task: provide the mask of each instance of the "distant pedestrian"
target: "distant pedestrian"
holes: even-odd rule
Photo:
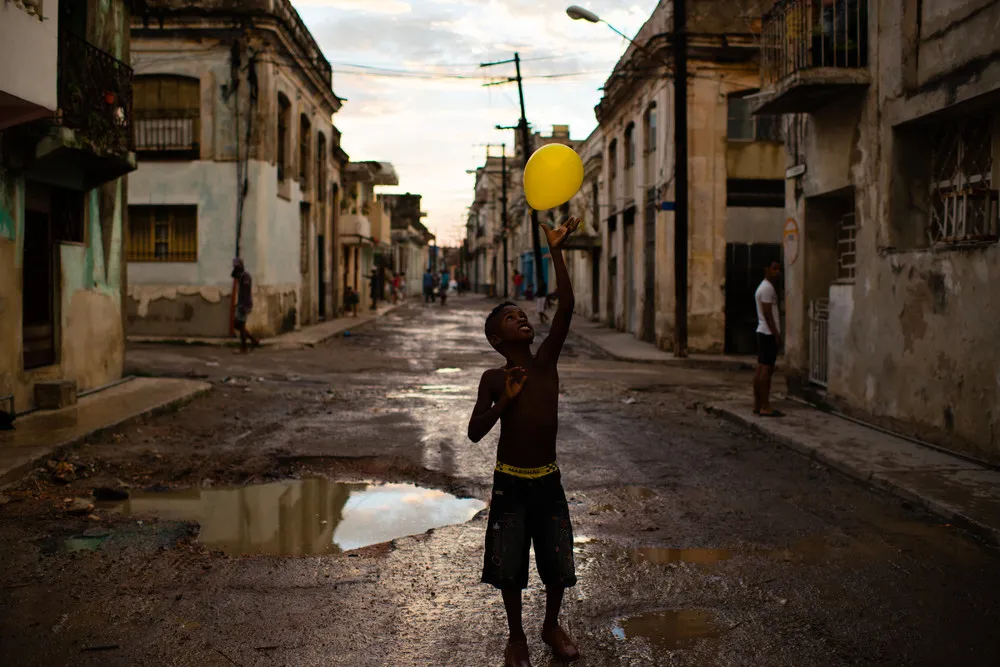
[[[774,260],[765,270],[765,276],[755,293],[756,308],[758,316],[758,325],[756,330],[758,345],[758,361],[753,382],[754,396],[753,414],[765,417],[780,417],[784,414],[772,408],[770,402],[771,383],[775,368],[777,355],[782,342],[779,323],[780,317],[777,294],[774,283],[780,274],[780,263]]]
[[[391,293],[392,301],[393,305],[396,305],[398,301],[401,282],[401,278],[399,272],[394,272],[391,284]]]
[[[399,295],[401,300],[405,301],[406,296],[407,292],[407,280],[405,272],[400,272],[400,276]]]
[[[540,292],[535,295],[536,314],[538,315],[540,322],[544,324],[548,322],[548,318],[546,314],[546,310],[548,305],[548,298]]]
[[[237,301],[234,316],[234,328],[239,332],[241,344],[240,353],[245,355],[248,350],[248,340],[254,348],[260,345],[259,340],[250,334],[246,326],[249,315],[253,309],[252,286],[252,277],[246,270],[242,259],[236,257],[233,261],[233,269],[231,275],[237,282]]]
[[[434,276],[429,266],[423,275],[423,291],[425,300],[425,304],[433,302],[434,294]]]
[[[441,282],[440,293],[441,305],[444,306],[446,302],[448,291],[450,287],[450,274],[446,268],[441,275]]]
[[[522,293],[524,279],[523,275],[518,272],[515,268],[513,278],[514,291],[515,299],[521,299]]]
[[[348,285],[345,290],[344,302],[345,308],[345,314],[350,311],[354,317],[357,317],[357,311],[360,299],[358,294],[352,286]]]
[[[529,283],[527,289],[525,290],[524,297],[527,300],[531,301],[534,297],[534,288],[533,283]]]

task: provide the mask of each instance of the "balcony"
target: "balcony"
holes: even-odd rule
[[[30,177],[49,182],[57,182],[68,188],[88,190],[136,170],[132,121],[132,70],[126,64],[67,31],[59,31],[58,111],[54,122],[45,121],[35,130],[37,142],[26,173]]]
[[[197,160],[200,155],[200,113],[199,109],[181,110],[157,109],[147,109],[135,112],[136,151],[142,159],[172,158]]]
[[[0,62],[8,65],[0,68],[0,130],[48,117],[54,116],[57,106],[57,66],[58,48],[56,35],[49,27],[51,16],[57,7],[56,1],[49,2],[44,20],[42,16],[43,9],[37,0],[25,3],[0,2]]]
[[[871,77],[868,68],[868,0],[779,0],[763,18],[761,60],[761,73],[763,92],[754,112],[760,114],[807,113],[818,110],[843,94],[864,89],[870,84]]]
[[[353,213],[341,215],[339,222],[339,235],[347,245],[358,245],[371,239],[371,225],[370,221],[366,215]]]

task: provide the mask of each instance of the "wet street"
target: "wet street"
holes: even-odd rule
[[[367,326],[308,350],[265,349],[240,357],[224,347],[139,345],[128,350],[129,373],[206,379],[216,387],[211,394],[177,410],[104,433],[70,452],[74,473],[60,484],[47,466],[4,491],[0,511],[0,639],[5,665],[451,665],[475,667],[501,665],[507,629],[499,594],[480,582],[485,518],[498,429],[475,445],[465,435],[481,372],[501,363],[482,335],[490,301],[466,296],[441,307],[410,304]],[[711,397],[749,392],[750,374],[624,363],[601,357],[571,335],[562,356],[559,461],[575,527],[578,586],[567,592],[562,621],[582,646],[582,665],[810,666],[1000,665],[1000,557],[949,525],[705,413],[699,406]],[[545,595],[533,567],[525,602],[525,622],[535,666],[555,664],[539,638]]]

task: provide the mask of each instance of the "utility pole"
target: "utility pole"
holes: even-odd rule
[[[501,83],[517,82],[518,88],[521,116],[519,124],[524,156],[525,168],[532,152],[530,133],[526,117],[519,53],[515,52],[513,60],[508,60],[481,64],[480,67],[489,67],[514,62],[517,75]],[[535,272],[536,294],[542,296],[547,295],[547,288],[543,281],[542,260],[537,211],[531,208],[531,226]]]
[[[508,270],[508,211],[507,188],[506,149],[506,143],[501,143],[502,153],[501,159],[502,169],[502,225],[504,280],[503,294],[505,299],[509,297],[508,290],[509,281]]]
[[[675,328],[674,357],[687,357],[688,269],[688,224],[689,218],[687,108],[687,62],[686,15],[685,0],[674,0],[673,7],[675,63],[674,83],[675,119],[675,236],[674,242],[675,264]]]

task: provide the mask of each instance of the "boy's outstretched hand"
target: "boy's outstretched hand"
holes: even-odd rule
[[[579,227],[581,220],[578,218],[570,218],[557,228],[554,228],[544,223],[541,224],[547,238],[548,244],[550,248],[557,248]]]
[[[505,370],[505,394],[508,400],[512,400],[519,394],[523,387],[527,377],[527,373],[523,367],[514,367]]]

